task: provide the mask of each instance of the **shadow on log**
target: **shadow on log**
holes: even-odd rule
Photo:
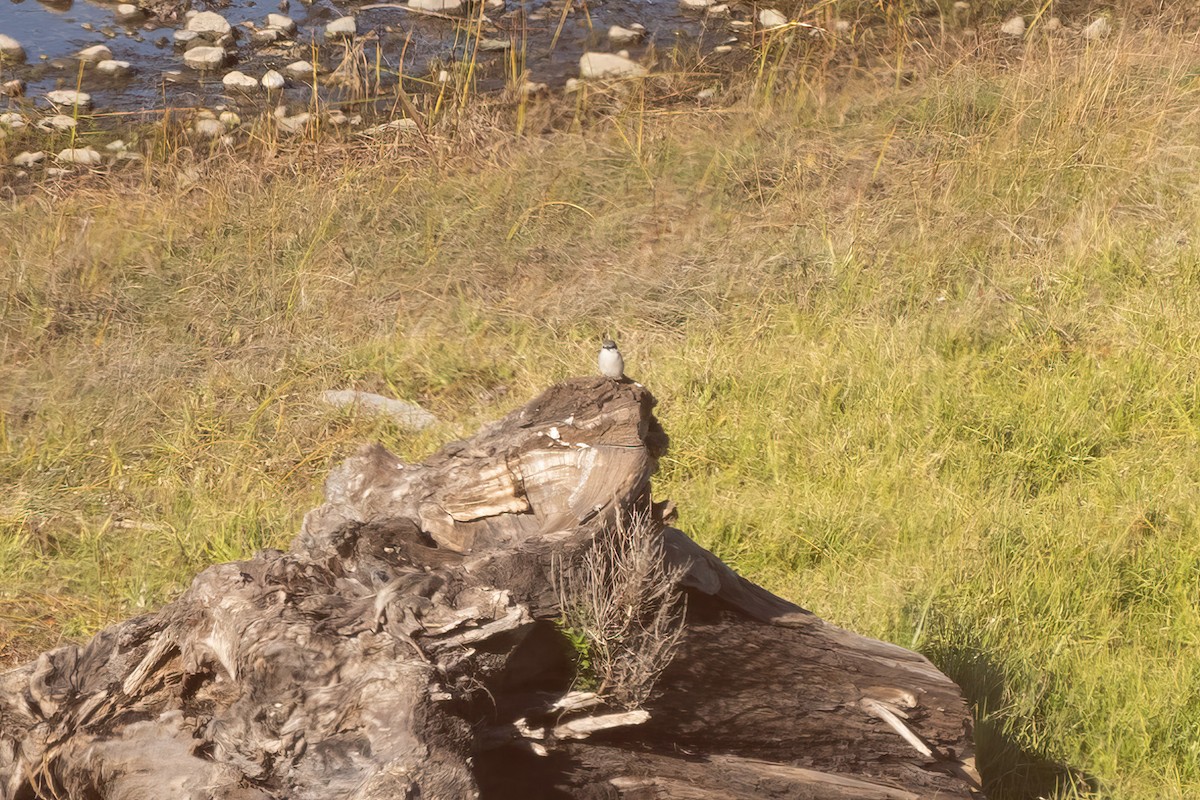
[[[114,625],[84,645],[60,647],[0,676],[0,799],[305,798],[905,798],[978,796],[968,711],[957,687],[919,654],[841,630],[748,582],[668,523],[670,514],[650,500],[650,478],[667,446],[648,391],[636,384],[596,378],[557,384],[523,408],[416,465],[404,464],[379,446],[366,448],[330,473],[324,505],[309,513],[291,548],[205,569],[182,596],[161,610]],[[558,625],[564,565],[579,564],[602,537],[623,536],[632,518],[651,536],[664,571],[686,597],[686,615],[675,616],[673,658],[641,701],[617,703],[611,684],[580,692],[580,665]]]

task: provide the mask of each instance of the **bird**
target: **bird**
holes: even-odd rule
[[[600,373],[606,377],[615,380],[620,380],[624,378],[624,362],[615,342],[610,339],[604,339],[599,355],[598,364]]]

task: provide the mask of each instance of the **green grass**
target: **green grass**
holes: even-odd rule
[[[741,571],[838,624],[923,651],[964,686],[979,718],[980,763],[995,798],[1071,797],[1071,781],[1090,780],[1111,798],[1139,799],[1200,796],[1200,537],[1195,512],[1200,461],[1200,182],[1200,50],[1165,33],[1131,33],[1099,46],[1034,45],[1023,59],[930,57],[907,87],[886,69],[821,85],[780,79],[769,96],[735,85],[743,99],[720,111],[627,104],[570,132],[527,138],[480,127],[431,152],[283,149],[268,157],[202,162],[199,184],[176,178],[174,165],[13,201],[0,214],[0,570],[0,642],[12,659],[172,598],[202,566],[289,542],[329,466],[361,442],[377,439],[412,460],[524,401],[555,379],[590,371],[601,335],[618,337],[631,372],[655,391],[672,443],[656,491],[679,502],[682,526]],[[318,391],[351,386],[420,401],[444,421],[421,435],[315,403]]]

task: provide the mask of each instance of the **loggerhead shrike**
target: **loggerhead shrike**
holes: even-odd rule
[[[624,377],[624,362],[616,344],[612,340],[606,339],[603,343],[598,360],[599,369],[602,375],[611,379],[620,380]]]

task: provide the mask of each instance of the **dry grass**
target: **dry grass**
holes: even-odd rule
[[[665,565],[661,527],[647,515],[621,519],[598,535],[578,563],[557,564],[553,574],[561,616],[560,624],[576,648],[579,677],[595,684],[587,687],[630,710],[641,707],[649,697],[659,676],[672,660],[683,633],[685,601],[678,587],[684,570]]]

